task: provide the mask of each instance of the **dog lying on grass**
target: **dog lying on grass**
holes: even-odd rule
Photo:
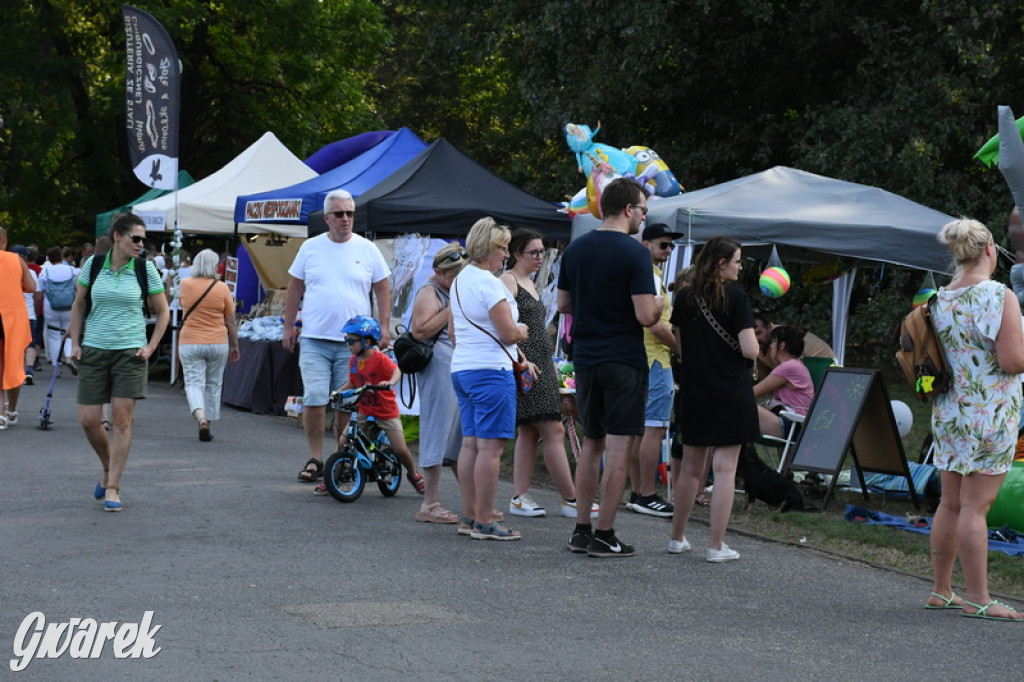
[[[778,511],[782,512],[794,510],[803,512],[804,506],[803,498],[794,482],[786,478],[767,465],[758,455],[753,444],[745,444],[741,450],[738,462],[737,476],[743,480],[743,488],[747,497],[747,507],[751,508],[757,500],[761,500]]]

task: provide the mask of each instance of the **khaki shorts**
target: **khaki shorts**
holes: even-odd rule
[[[374,423],[377,429],[386,432],[390,430],[394,430],[403,431],[403,427],[400,418],[385,419],[375,418]],[[365,430],[368,422],[367,417],[361,414],[357,414],[357,421],[360,427]]]
[[[110,402],[112,397],[120,398],[145,399],[148,377],[148,360],[139,358],[136,354],[138,349],[104,350],[86,346],[82,348],[82,357],[79,366],[77,403],[81,405],[100,405]]]

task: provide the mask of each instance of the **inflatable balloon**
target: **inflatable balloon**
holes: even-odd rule
[[[913,298],[913,308],[917,308],[927,303],[930,298],[936,293],[935,288],[921,288],[918,292],[916,292]]]
[[[635,172],[638,180],[650,187],[652,194],[661,197],[675,196],[681,192],[681,186],[668,166],[655,151],[645,146],[632,146],[623,150],[627,154],[633,156],[635,160]]]
[[[590,213],[598,218],[603,218],[600,206],[600,201],[601,195],[605,187],[613,180],[623,176],[616,172],[607,163],[602,163],[594,166],[592,171],[588,178],[586,189],[587,203]]]
[[[913,424],[913,415],[908,405],[902,401],[894,400],[890,402],[893,415],[895,419],[900,437],[905,438],[911,431]]]
[[[805,283],[812,284],[825,284],[831,282],[850,271],[852,268],[851,264],[837,261],[833,263],[828,263],[814,266],[807,270],[802,278]]]
[[[587,188],[583,187],[569,200],[567,207],[567,213],[571,216],[590,213],[590,209],[588,203]]]
[[[620,175],[635,174],[636,160],[630,155],[617,148],[605,144],[592,142],[600,130],[600,125],[592,132],[588,126],[568,123],[564,128],[567,145],[576,155],[578,170],[589,178],[595,164],[606,163]]]
[[[789,291],[791,283],[790,276],[784,268],[780,266],[775,266],[764,269],[759,279],[759,285],[762,292],[770,298],[779,298]]]

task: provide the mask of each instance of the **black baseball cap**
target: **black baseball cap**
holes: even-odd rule
[[[643,241],[652,241],[659,238],[668,237],[675,239],[682,237],[683,233],[672,231],[666,223],[654,223],[646,227],[643,232],[642,237]]]

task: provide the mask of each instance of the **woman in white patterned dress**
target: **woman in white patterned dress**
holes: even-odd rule
[[[1020,374],[1024,369],[1024,337],[1018,300],[1005,286],[990,279],[999,255],[990,231],[977,220],[960,219],[943,226],[938,239],[949,247],[955,262],[954,281],[940,290],[932,311],[936,328],[943,345],[953,380],[950,390],[935,397],[931,426],[935,439],[935,465],[940,471],[942,494],[930,534],[935,584],[925,607],[935,609],[960,608],[963,616],[995,620],[1020,621],[1024,615],[990,597],[987,582],[988,533],[985,519],[1013,459],[1022,400]],[[967,591],[962,599],[952,591],[952,569],[958,554]]]

